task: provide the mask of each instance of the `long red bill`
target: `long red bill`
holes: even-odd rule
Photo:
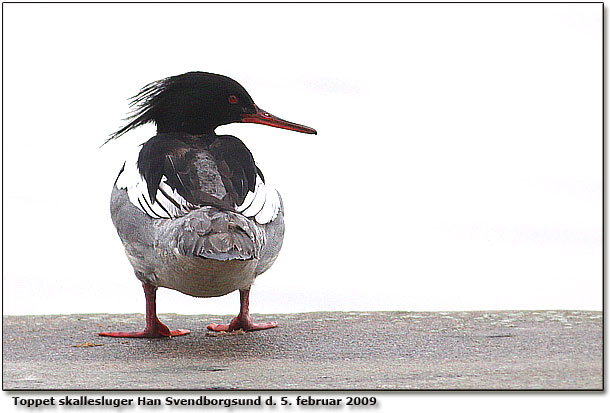
[[[315,129],[302,125],[294,123],[278,118],[263,110],[255,106],[256,108],[256,113],[252,114],[243,114],[240,121],[247,123],[256,123],[279,128],[300,132],[310,134],[318,134]]]

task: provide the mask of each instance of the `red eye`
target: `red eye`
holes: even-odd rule
[[[234,104],[238,103],[238,99],[235,95],[231,95],[230,97],[229,95],[228,101],[229,99],[229,103]]]

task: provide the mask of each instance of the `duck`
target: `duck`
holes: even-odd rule
[[[315,129],[281,119],[258,107],[243,86],[231,78],[223,75],[205,72],[188,72],[149,83],[130,99],[132,113],[126,120],[127,124],[109,136],[105,144],[140,126],[150,123],[156,124],[156,134],[126,157],[112,188],[110,200],[110,215],[136,277],[142,283],[146,305],[146,327],[140,331],[122,331],[100,332],[100,336],[141,338],[174,337],[191,333],[186,329],[170,329],[158,319],[155,294],[160,287],[172,289],[194,297],[219,297],[238,290],[240,294],[240,311],[228,324],[208,324],[207,329],[217,332],[254,331],[277,327],[277,321],[254,322],[249,312],[249,294],[254,280],[273,265],[281,249],[285,230],[283,201],[279,193],[266,179],[247,146],[235,136],[215,134],[216,127],[232,123],[254,123],[309,134],[318,134]]]

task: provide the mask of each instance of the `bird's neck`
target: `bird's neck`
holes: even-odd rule
[[[190,131],[186,128],[182,130],[165,130],[161,128],[157,128],[157,135],[164,134],[178,135],[182,135],[194,138],[201,138],[207,136],[217,136],[215,132],[215,128],[206,128],[205,130],[197,129],[197,131]]]

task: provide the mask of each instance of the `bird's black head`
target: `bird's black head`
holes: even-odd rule
[[[134,107],[134,113],[127,119],[131,121],[112,135],[109,140],[117,138],[130,130],[152,121],[156,124],[158,133],[181,132],[191,134],[211,134],[218,126],[235,122],[252,122],[307,133],[317,133],[314,129],[282,120],[257,107],[248,93],[239,83],[226,76],[203,72],[189,72],[184,74],[166,78],[149,84],[132,98],[130,106]]]

